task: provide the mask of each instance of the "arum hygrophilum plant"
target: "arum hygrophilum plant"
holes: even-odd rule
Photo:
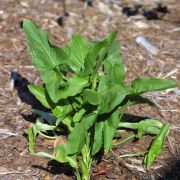
[[[132,129],[135,134],[131,138],[140,138],[147,133],[156,136],[149,148],[145,153],[144,164],[149,168],[156,157],[162,150],[165,137],[167,135],[169,124],[163,124],[157,120],[151,119],[147,119],[134,124],[123,120],[123,115],[124,111],[128,106],[140,103],[148,103],[152,105],[150,101],[140,96],[140,94],[153,91],[159,91],[175,87],[176,83],[170,80],[160,79],[156,78],[142,77],[135,79],[130,86],[125,84],[125,72],[123,63],[119,54],[119,44],[115,39],[117,32],[113,32],[101,41],[87,41],[81,36],[76,34],[72,36],[71,42],[62,48],[52,45],[49,41],[47,33],[42,30],[31,21],[26,19],[23,24],[33,64],[40,75],[43,82],[43,86],[29,85],[29,91],[51,112],[47,115],[41,112],[38,121],[26,130],[29,140],[29,149],[32,154],[52,159],[62,163],[68,163],[75,171],[77,179],[87,180],[90,179],[91,166],[96,155],[102,148],[106,154],[111,149],[112,145],[113,139],[120,129]],[[52,154],[45,152],[35,152],[34,147],[37,135],[50,139],[56,139],[60,137],[67,137],[62,143],[55,143]]]

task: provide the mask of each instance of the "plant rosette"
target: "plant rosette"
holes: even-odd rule
[[[105,154],[111,149],[113,144],[113,139],[121,129],[128,129],[136,130],[136,134],[128,139],[140,138],[144,135],[149,134],[156,136],[145,154],[144,164],[149,168],[152,164],[156,157],[162,151],[164,140],[168,132],[169,124],[165,124],[153,119],[147,119],[134,124],[124,120],[123,114],[127,107],[135,104],[146,103],[153,105],[151,101],[141,96],[142,93],[165,90],[169,88],[173,88],[178,85],[173,81],[164,79],[145,77],[141,77],[133,80],[130,86],[125,84],[125,69],[119,51],[120,47],[118,42],[115,39],[117,32],[113,32],[101,41],[87,41],[80,35],[74,34],[69,44],[62,48],[55,46],[49,41],[48,34],[40,28],[31,20],[25,19],[23,25],[31,57],[36,70],[40,73],[41,78],[43,82],[43,86],[29,85],[30,92],[48,109],[50,113],[36,111],[40,116],[36,123],[26,130],[29,141],[29,151],[34,155],[45,157],[55,160],[61,163],[67,163],[74,169],[77,179],[88,180],[91,174],[91,167],[98,152],[103,149]],[[48,139],[55,139],[63,136],[67,138],[59,143],[55,143],[52,154],[45,152],[35,152],[35,143],[38,135]],[[127,142],[127,138],[120,143]],[[71,72],[71,77],[67,76]]]

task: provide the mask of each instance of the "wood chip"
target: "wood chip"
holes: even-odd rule
[[[0,139],[5,139],[11,136],[16,136],[19,134],[12,133],[10,130],[6,129],[0,129]]]

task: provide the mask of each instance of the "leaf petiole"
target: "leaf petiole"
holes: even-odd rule
[[[38,133],[44,137],[50,139],[56,139],[56,136],[52,137],[52,136],[45,135],[45,134],[39,131]]]
[[[93,74],[92,81],[92,89],[95,90],[97,85],[97,79],[98,75],[97,72],[94,76]]]
[[[135,153],[125,154],[118,157],[122,158],[127,157],[132,157],[141,156],[147,153],[149,151],[144,151],[146,152],[139,152]]]
[[[134,135],[132,135],[126,138],[121,141],[117,142],[112,145],[116,146],[121,145],[126,142],[134,138],[135,137],[135,133]]]

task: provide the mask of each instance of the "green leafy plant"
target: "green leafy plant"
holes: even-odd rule
[[[128,106],[140,103],[147,103],[151,105],[154,104],[149,100],[140,96],[140,94],[153,91],[157,91],[175,87],[177,84],[170,80],[145,77],[138,78],[133,81],[130,86],[125,84],[125,72],[123,63],[119,53],[119,44],[115,39],[117,32],[113,32],[101,41],[88,42],[81,36],[76,34],[72,36],[71,42],[63,48],[58,47],[50,43],[47,33],[31,21],[26,19],[23,24],[33,64],[40,73],[41,78],[43,82],[43,86],[29,85],[29,89],[42,104],[45,108],[49,109],[50,113],[36,111],[40,116],[36,123],[26,130],[29,138],[29,149],[32,154],[52,159],[62,163],[67,163],[74,169],[77,179],[88,180],[90,177],[92,163],[99,151],[103,149],[106,154],[112,147],[113,138],[118,135],[119,129],[129,129],[136,130],[134,135],[125,140],[120,141],[123,143],[132,138],[140,138],[146,134],[156,135],[156,137],[150,147],[145,154],[145,158],[144,162],[147,167],[151,166],[154,160],[161,150],[169,127],[167,124],[163,125],[159,120],[148,119],[135,123],[131,123],[127,121],[123,121],[123,114]],[[35,142],[38,134],[46,138],[55,139],[62,136],[66,137],[66,142],[55,144],[52,155],[46,152],[35,152]]]

